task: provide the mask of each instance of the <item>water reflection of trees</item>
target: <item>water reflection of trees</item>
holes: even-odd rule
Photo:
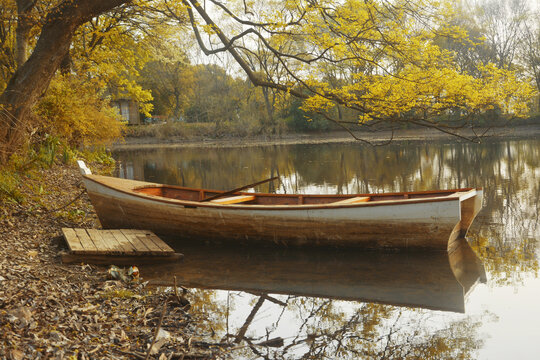
[[[498,281],[519,281],[520,272],[537,272],[538,262],[535,254],[540,233],[538,214],[540,209],[540,140],[521,140],[517,141],[488,141],[482,144],[433,142],[425,143],[396,143],[382,147],[372,147],[359,144],[332,144],[229,148],[194,148],[117,153],[117,158],[123,162],[123,172],[139,179],[180,185],[221,189],[229,189],[279,174],[283,180],[282,184],[267,184],[256,190],[267,191],[310,193],[358,193],[468,187],[483,187],[485,191],[485,207],[476,220],[471,231],[472,244],[482,258],[489,273]]]
[[[281,307],[281,311],[273,311],[277,318],[269,320],[267,313],[259,317],[257,313],[264,301],[264,297],[254,297],[251,312],[242,326],[229,326],[228,322],[229,306],[234,307],[234,294],[230,293],[225,304],[215,309],[221,310],[212,321],[212,325],[228,329],[225,333],[213,329],[205,331],[215,333],[215,340],[224,344],[229,344],[230,358],[299,359],[320,359],[329,358],[352,359],[441,359],[451,358],[472,359],[482,344],[478,331],[481,319],[468,316],[456,317],[452,320],[442,320],[437,314],[427,310],[403,308],[386,305],[348,302],[346,303],[328,299],[297,297],[283,297],[271,305]],[[285,338],[280,337],[282,326],[288,327],[291,335]],[[248,328],[253,323],[258,323],[257,329]],[[260,321],[264,321],[266,326],[261,330]],[[282,306],[278,304],[283,301],[287,302]]]

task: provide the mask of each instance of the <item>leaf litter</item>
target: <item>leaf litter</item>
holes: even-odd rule
[[[97,218],[86,194],[80,195],[84,191],[77,169],[65,166],[55,166],[41,171],[38,185],[31,180],[23,185],[21,191],[26,194],[25,204],[5,203],[0,205],[0,344],[0,359],[22,360],[27,359],[217,359],[227,356],[227,344],[206,342],[197,336],[197,320],[189,314],[189,301],[162,291],[149,291],[145,282],[112,279],[107,268],[87,264],[62,265],[59,253],[68,249],[61,235],[61,227],[79,227],[94,228],[98,226]],[[33,190],[40,185],[39,195]]]

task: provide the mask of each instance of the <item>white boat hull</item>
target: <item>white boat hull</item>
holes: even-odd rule
[[[233,241],[251,244],[279,244],[295,246],[355,246],[367,248],[406,248],[446,250],[449,244],[460,235],[464,236],[481,207],[482,190],[473,190],[464,195],[460,194],[424,200],[380,201],[379,202],[337,206],[325,205],[301,205],[295,206],[273,205],[219,205],[163,198],[134,192],[134,188],[156,184],[85,174],[84,181],[103,228],[131,228],[151,230],[158,234],[207,241]]]

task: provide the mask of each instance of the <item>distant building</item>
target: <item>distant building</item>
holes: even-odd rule
[[[119,99],[111,101],[111,104],[117,108],[119,113],[121,116],[123,121],[127,122],[127,124],[131,125],[135,125],[142,124],[141,117],[139,111],[138,102],[134,100],[126,98],[121,98],[123,99]]]

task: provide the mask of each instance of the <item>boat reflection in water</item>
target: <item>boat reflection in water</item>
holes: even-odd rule
[[[486,280],[483,266],[464,238],[459,238],[449,246],[448,252],[407,252],[391,253],[350,250],[331,250],[317,249],[310,251],[305,249],[239,248],[178,244],[177,250],[185,254],[183,262],[144,268],[143,276],[152,284],[170,286],[174,275],[179,283],[187,287],[242,291],[264,294],[282,294],[359,301],[458,312],[465,312],[465,298],[475,284]]]

